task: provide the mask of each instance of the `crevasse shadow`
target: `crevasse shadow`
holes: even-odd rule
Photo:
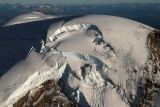
[[[76,89],[71,88],[68,82],[67,83],[69,76],[70,78],[70,74],[72,74],[72,70],[70,66],[69,66],[67,63],[66,68],[61,78],[58,82],[58,84],[61,88],[63,93],[71,100],[74,100],[76,98],[71,98],[71,96],[72,92],[76,92]],[[83,93],[80,92],[79,95],[79,107],[90,107],[90,106],[86,100],[85,95],[84,97]]]
[[[26,58],[30,49],[33,47],[35,48],[38,53],[41,47],[41,42],[42,38],[44,41],[46,38],[48,29],[50,25],[59,21],[68,21],[72,19],[81,16],[65,16],[67,17],[63,17],[52,19],[38,21],[25,23],[14,25],[4,27],[0,27],[0,77],[5,73],[13,66],[20,61]]]

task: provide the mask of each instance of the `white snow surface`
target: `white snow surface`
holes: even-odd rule
[[[58,17],[59,16],[47,15],[46,15],[40,12],[34,11],[33,12],[24,14],[21,15],[16,17],[4,25],[4,26],[8,26],[24,23],[36,21],[45,20]]]
[[[101,15],[90,15],[73,19],[69,21],[61,21],[53,24],[49,27],[47,37],[46,43],[42,47],[41,53],[37,53],[33,51],[30,54],[25,60],[18,64],[10,70],[0,78],[0,106],[5,107],[12,107],[12,105],[28,91],[36,87],[47,80],[54,79],[59,82],[62,89],[66,92],[68,97],[79,103],[83,107],[87,107],[87,104],[93,107],[130,107],[128,100],[128,97],[131,93],[134,100],[137,90],[137,82],[142,73],[139,69],[144,66],[147,59],[148,54],[146,46],[146,40],[147,36],[154,28],[148,26],[141,23],[137,22],[131,20],[113,16]],[[135,68],[138,72],[136,74],[132,73]]]

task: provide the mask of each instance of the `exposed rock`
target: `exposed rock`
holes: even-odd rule
[[[36,88],[31,90],[24,96],[15,103],[13,107],[78,107],[78,105],[66,98],[66,96],[60,92],[60,88],[58,86],[55,82],[54,80],[49,80],[47,81],[39,86],[39,87]]]
[[[160,90],[160,32],[159,30],[155,30],[153,31],[148,35],[147,44],[148,49],[149,53],[148,60],[146,64],[145,70],[144,71],[144,75],[142,80],[142,84],[141,88],[142,90],[140,98],[140,102],[139,107],[155,107],[155,101],[158,95],[158,93]]]

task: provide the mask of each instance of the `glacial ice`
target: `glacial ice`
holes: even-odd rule
[[[18,75],[17,71],[12,69],[4,76],[0,80],[0,84],[3,84],[4,81],[7,81],[7,77],[12,77],[11,80],[15,80],[14,82],[3,85],[3,89],[0,87],[0,105],[4,106],[9,105],[11,106],[28,91],[39,85],[49,79],[55,79],[61,88],[65,95],[74,101],[80,104],[80,106],[85,107],[91,106],[92,107],[130,107],[130,104],[134,102],[137,91],[137,82],[142,75],[142,69],[147,59],[148,52],[145,45],[147,36],[154,28],[130,20],[117,17],[110,16],[96,15],[90,16],[85,16],[67,21],[60,21],[56,23],[51,24],[48,30],[46,40],[42,40],[41,43],[42,45],[40,53],[37,53],[40,60],[36,61],[38,65],[36,69],[32,69],[32,63],[32,59],[35,64],[34,56],[35,58],[33,50],[29,53],[26,63],[22,63],[21,65],[31,63],[28,67],[30,72],[24,70],[22,75],[18,76],[23,80],[15,79],[12,75],[13,73]],[[13,93],[5,96],[6,100],[2,99],[3,93],[8,86],[12,89],[8,90]],[[17,86],[18,87],[12,88],[16,82]],[[132,72],[137,69],[136,73]],[[40,65],[38,64],[42,61]]]

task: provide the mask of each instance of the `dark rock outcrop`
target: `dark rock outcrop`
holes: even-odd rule
[[[146,68],[145,66],[144,74],[142,80],[141,87],[140,87],[142,91],[141,91],[139,107],[155,107],[155,102],[159,92],[160,92],[160,30],[155,30],[153,31],[148,35],[147,40],[147,46],[149,53],[148,59],[146,63]]]
[[[49,80],[34,89],[31,90],[25,95],[16,102],[13,106],[14,107],[78,107],[78,105],[68,99],[64,94],[59,91],[61,91],[59,87],[55,82],[54,80]]]

